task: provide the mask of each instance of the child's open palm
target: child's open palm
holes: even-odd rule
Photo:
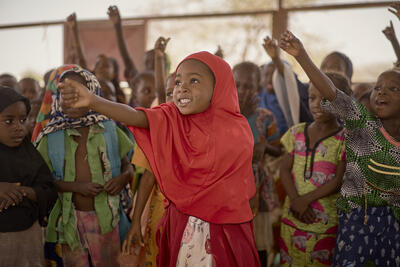
[[[114,25],[120,23],[121,21],[120,14],[117,6],[113,5],[108,8],[108,12],[107,13],[110,19]]]
[[[267,36],[263,39],[263,43],[262,45],[267,54],[272,58],[274,58],[278,56],[279,54],[279,49],[277,40],[273,39],[272,39],[268,36]]]
[[[68,106],[75,108],[84,107],[89,107],[93,94],[89,92],[88,88],[78,82],[71,80],[67,78],[65,81],[58,84],[58,88],[61,89],[61,101]]]
[[[280,43],[280,47],[285,51],[291,55],[295,57],[299,55],[304,49],[303,45],[300,40],[293,35],[294,34],[289,31],[285,31],[281,36]]]

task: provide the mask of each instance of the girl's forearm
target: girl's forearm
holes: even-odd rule
[[[127,105],[107,100],[99,96],[92,95],[92,97],[89,108],[98,112],[114,120],[130,125],[137,127],[144,128],[148,128],[148,121],[146,116],[144,112],[133,108]]]
[[[136,222],[140,222],[142,214],[146,204],[154,185],[156,184],[154,174],[146,170],[141,178],[137,193],[137,200],[134,208],[133,221]]]
[[[312,61],[306,51],[303,49],[298,56],[295,57],[307,75],[310,79],[311,83],[318,89],[324,98],[332,102],[336,97],[336,88],[329,78],[322,72],[319,69]]]
[[[338,192],[340,188],[340,181],[335,176],[335,178],[318,188],[304,195],[304,197],[309,201],[307,202],[311,203],[317,200]]]
[[[160,104],[166,102],[166,97],[164,81],[165,73],[164,75],[163,61],[163,57],[161,57],[157,55],[155,55],[155,87],[157,96]]]
[[[292,175],[291,173],[293,165],[293,157],[286,153],[283,158],[282,161],[280,169],[280,175],[282,182],[282,184],[290,200],[292,200],[298,197],[299,196],[292,179]]]

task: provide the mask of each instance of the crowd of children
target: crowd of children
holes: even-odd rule
[[[400,69],[400,48],[392,23],[383,32],[393,46],[397,59],[393,68],[380,74],[375,83],[352,84],[353,66],[349,57],[337,51],[328,54],[319,68],[312,62],[300,40],[288,30],[277,40],[266,37],[261,44],[271,61],[261,66],[249,61],[240,62],[232,67],[224,61],[221,47],[215,54],[200,52],[189,55],[170,73],[166,51],[170,38],[159,37],[152,50],[146,52],[143,73],[138,71],[126,47],[118,7],[110,6],[107,13],[116,33],[117,45],[125,66],[124,75],[132,91],[128,99],[119,84],[119,66],[113,58],[100,53],[90,73],[81,47],[76,14],[70,15],[65,22],[72,34],[75,62],[54,68],[44,75],[45,88],[34,79],[27,77],[20,80],[9,74],[0,74],[0,157],[3,171],[0,176],[0,266],[276,266],[278,258],[280,266],[400,266]],[[294,57],[311,81],[307,84],[300,81],[289,64],[280,58],[281,50]],[[388,9],[400,19],[400,3],[396,2]]]

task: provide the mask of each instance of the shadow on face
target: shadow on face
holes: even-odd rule
[[[80,118],[84,116],[89,112],[89,108],[85,107],[86,108],[75,108],[64,105],[66,104],[62,101],[62,97],[61,99],[61,106],[63,113],[67,116],[71,118]],[[76,73],[71,72],[64,75],[62,80],[59,81],[61,82],[67,78],[71,80],[73,80],[82,84],[82,85],[87,86],[86,82],[83,77]]]

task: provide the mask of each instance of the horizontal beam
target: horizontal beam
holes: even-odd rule
[[[265,10],[249,11],[236,12],[216,13],[197,13],[178,15],[179,14],[152,16],[143,16],[127,18],[124,18],[123,21],[152,20],[172,20],[183,19],[206,18],[234,17],[239,16],[246,16],[267,15],[277,11],[273,9],[269,9]],[[284,9],[289,12],[297,12],[314,11],[329,10],[367,8],[382,7],[387,7],[394,2],[392,1],[381,1],[377,2],[363,2],[344,4],[339,4],[317,5],[311,6],[289,7]],[[0,30],[3,29],[24,28],[29,27],[39,27],[59,25],[65,23],[65,20],[57,20],[55,21],[51,21],[37,22],[16,24],[0,25]],[[91,21],[90,19],[85,21]]]

